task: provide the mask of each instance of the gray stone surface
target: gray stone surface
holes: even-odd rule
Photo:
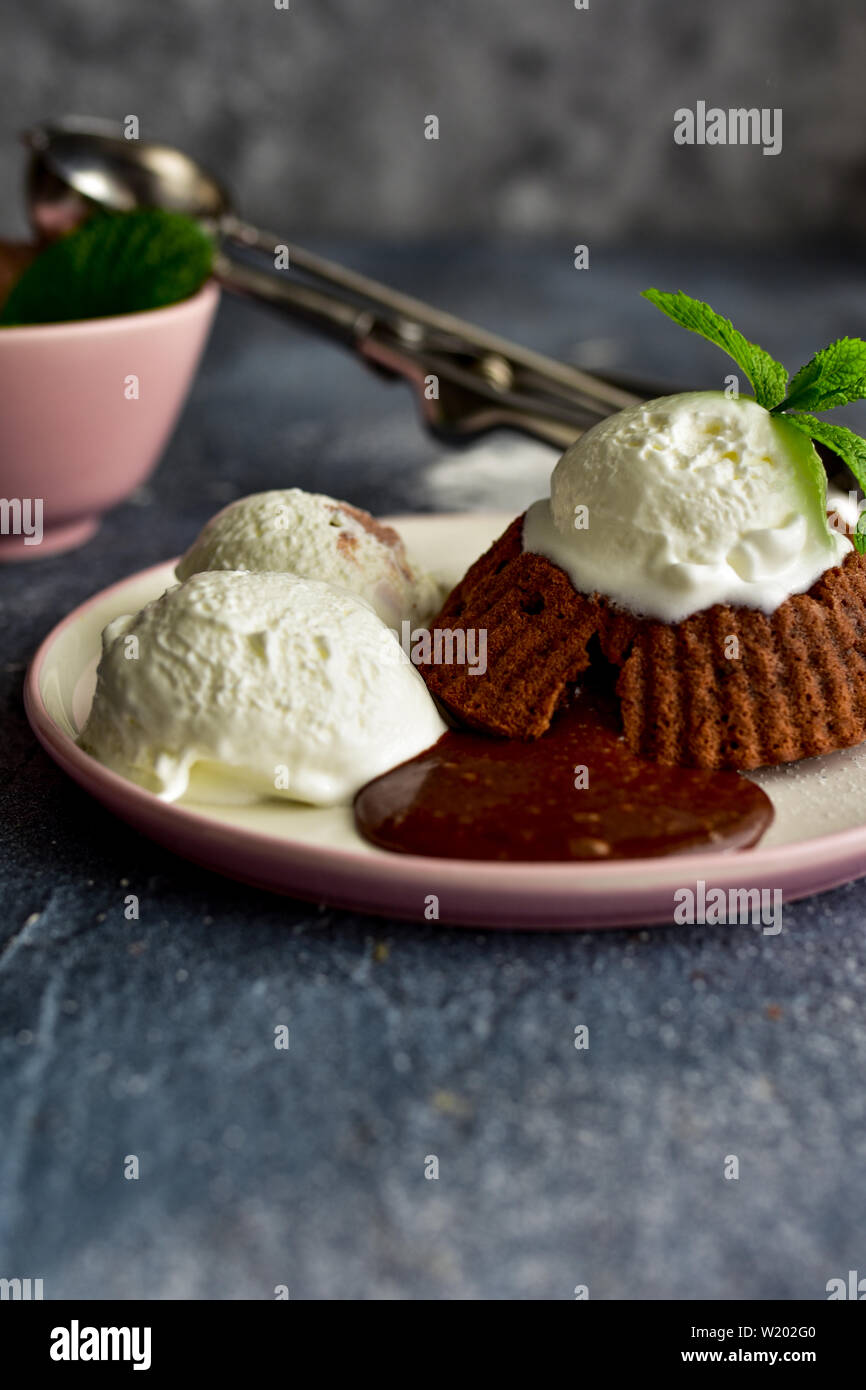
[[[827,1279],[865,1266],[865,940],[862,884],[786,907],[783,935],[763,938],[758,928],[665,928],[567,936],[487,933],[361,918],[259,893],[190,866],[113,819],[60,773],[35,744],[21,710],[22,668],[45,631],[92,591],[182,549],[213,508],[239,493],[285,483],[319,487],[381,511],[446,505],[450,496],[517,506],[519,459],[511,446],[501,496],[486,453],[449,454],[418,431],[407,395],[249,305],[225,304],[186,414],[158,472],[139,498],[114,510],[96,539],[77,553],[0,571],[3,634],[2,861],[0,868],[0,1277],[43,1277],[47,1296],[269,1298],[281,1283],[297,1298],[569,1298],[579,1282],[596,1298],[823,1298]],[[793,366],[834,334],[858,330],[866,313],[866,277],[857,265],[751,260],[612,258],[582,276],[546,252],[398,252],[382,248],[364,266],[550,351],[652,371],[689,384],[718,385],[724,359],[666,324],[635,292],[649,281],[680,284],[710,299]],[[140,895],[141,920],[123,920],[125,893]],[[140,1181],[123,1179],[124,1156],[140,1157]],[[291,1050],[274,1050],[274,1027],[290,1026]],[[574,1050],[574,1026],[589,1025],[590,1051]],[[739,1156],[739,1181],[722,1177],[727,1154]],[[439,1181],[423,1178],[428,1154],[439,1156]]]
[[[139,117],[143,134],[186,146],[228,177],[250,214],[288,235],[317,229],[348,236],[525,233],[555,233],[568,243],[657,236],[763,239],[831,233],[863,234],[866,137],[861,109],[866,30],[861,0],[701,0],[592,0],[583,12],[569,0],[291,0],[290,9],[277,12],[272,0],[126,0],[30,0],[5,18],[0,56],[0,188],[15,187],[19,164],[10,136],[23,123],[66,112]],[[765,158],[757,148],[676,147],[672,113],[699,100],[718,106],[782,108],[784,141],[781,156]],[[424,140],[424,117],[440,118],[439,142]],[[9,203],[0,208],[0,231],[9,229],[16,213]]]

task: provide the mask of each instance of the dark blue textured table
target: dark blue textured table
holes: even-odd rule
[[[762,937],[759,927],[658,928],[571,936],[485,933],[367,919],[265,895],[188,865],[117,822],[61,775],[32,739],[20,705],[23,667],[46,630],[94,590],[183,549],[209,514],[237,494],[296,483],[343,496],[379,512],[481,505],[516,509],[543,489],[545,453],[502,437],[458,455],[422,435],[407,394],[251,305],[226,303],[181,425],[156,476],[82,551],[1,571],[4,715],[0,940],[0,1277],[43,1278],[46,1297],[272,1298],[280,1284],[295,1298],[571,1298],[582,1283],[592,1298],[824,1298],[827,1279],[866,1267],[866,1145],[863,886],[856,884],[786,908],[782,935]],[[728,365],[717,352],[667,325],[636,293],[648,282],[707,297],[794,368],[833,335],[863,330],[866,274],[819,254],[799,262],[623,252],[576,273],[568,248],[476,248],[354,252],[355,264],[541,348],[591,365],[631,367],[695,385],[720,386]],[[126,893],[140,896],[140,921],[124,920]],[[576,1025],[589,1026],[589,1050],[574,1049]],[[274,1028],[289,1026],[290,1049],[275,1049]],[[738,1156],[739,1179],[725,1179],[726,1156]],[[424,1178],[427,1156],[438,1157],[439,1179]],[[139,1158],[139,1179],[125,1177],[127,1156]]]

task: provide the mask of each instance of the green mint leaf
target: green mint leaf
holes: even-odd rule
[[[721,316],[707,304],[692,298],[681,291],[672,293],[649,288],[642,295],[659,308],[677,323],[722,348],[746,374],[752,384],[757,402],[769,410],[777,406],[785,396],[788,378],[786,369],[759,346],[748,341],[734,328],[730,321]]]
[[[861,490],[866,491],[866,441],[847,427],[829,423],[810,415],[792,412],[785,414],[782,418],[814,440],[832,450],[844,461],[859,484]]]
[[[810,362],[799,370],[791,382],[785,399],[775,407],[776,411],[787,410],[824,411],[866,397],[866,342],[860,339],[846,337],[835,341],[814,355]]]
[[[191,218],[158,209],[142,209],[126,213],[98,215],[39,254],[16,282],[0,312],[0,326],[52,323],[104,317],[155,309],[186,299],[199,289],[212,271],[213,243]]]
[[[857,524],[854,532],[851,538],[855,548],[859,554],[866,554],[866,513],[861,513],[858,518]]]
[[[783,436],[788,432],[788,438],[785,442],[788,455],[803,478],[807,480],[816,502],[819,517],[825,518],[827,509],[827,474],[823,460],[814,448],[810,430],[797,425],[798,419],[807,417],[798,417],[786,414],[772,416],[776,428]],[[788,426],[794,426],[794,431],[789,431]]]

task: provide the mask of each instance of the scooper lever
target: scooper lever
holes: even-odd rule
[[[216,258],[215,275],[226,288],[270,303],[351,350],[385,375],[403,377],[414,390],[423,420],[432,432],[447,439],[469,438],[497,427],[518,429],[563,449],[591,425],[622,406],[604,403],[558,381],[549,382],[536,370],[448,333],[428,329],[417,322],[334,294],[315,285],[249,266],[222,253]],[[608,383],[598,382],[622,405],[634,403],[640,398]]]

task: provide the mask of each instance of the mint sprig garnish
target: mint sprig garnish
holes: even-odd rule
[[[748,341],[730,323],[707,304],[681,292],[671,293],[649,288],[642,295],[681,325],[725,349],[750,380],[759,404],[841,458],[855,478],[862,491],[866,492],[866,440],[847,427],[828,423],[807,412],[828,410],[866,397],[866,342],[857,338],[840,338],[815,354],[807,364],[799,369],[789,384],[786,369],[759,346]],[[861,516],[852,538],[857,551],[866,555],[866,516]]]
[[[41,252],[17,280],[0,312],[0,327],[53,323],[111,316],[160,308],[187,298],[199,290],[212,271],[213,242],[191,218],[159,209],[142,209],[124,213],[98,215]]]
[[[722,348],[746,374],[752,384],[758,403],[772,410],[785,396],[788,378],[786,369],[761,347],[749,341],[733,327],[732,323],[712,309],[708,304],[692,298],[681,291],[672,293],[651,288],[644,291],[643,295],[676,322]]]

